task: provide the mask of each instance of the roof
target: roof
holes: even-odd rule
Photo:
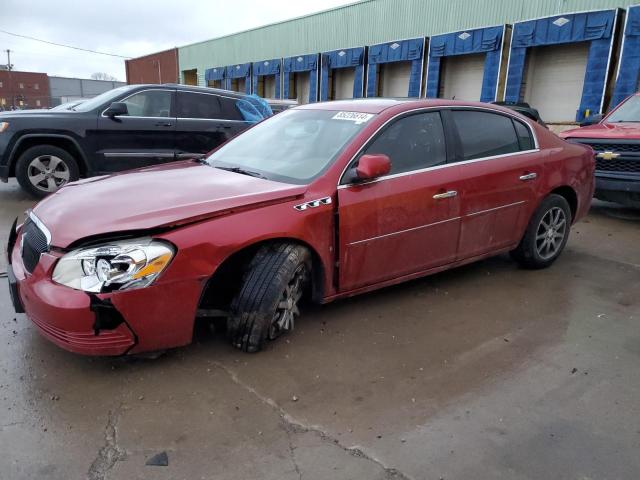
[[[342,100],[309,104],[299,106],[295,109],[310,109],[333,110],[350,111],[364,113],[371,113],[376,114],[393,107],[405,107],[400,110],[415,108],[438,107],[448,106],[469,107],[481,107],[506,112],[512,114],[514,110],[488,103],[441,99],[392,98],[361,98],[363,99]]]
[[[165,83],[163,84],[139,84],[134,86],[139,86],[147,88],[152,87],[167,87],[180,88],[181,90],[185,90],[198,92],[213,93],[221,94],[227,96],[231,96],[239,98],[246,97],[245,93],[209,87],[187,85],[174,83]]]

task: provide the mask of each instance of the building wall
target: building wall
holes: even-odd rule
[[[8,110],[12,108],[12,105],[18,108],[50,108],[50,103],[49,84],[47,75],[45,73],[12,71],[1,70],[0,73],[0,110]]]
[[[206,68],[242,63],[379,43],[387,41],[440,34],[454,31],[515,22],[554,14],[588,10],[627,7],[633,0],[416,0],[364,0],[357,3],[218,38],[180,47],[178,53],[180,72],[197,69],[198,85],[204,85],[204,73]],[[216,7],[212,4],[212,15]]]
[[[179,81],[178,68],[178,49],[172,49],[137,58],[125,61],[126,75],[128,84],[164,83],[176,83]]]
[[[85,98],[91,98],[114,88],[125,85],[124,82],[100,80],[72,78],[50,76],[49,79],[49,84],[51,99],[51,106],[55,106],[70,101]]]

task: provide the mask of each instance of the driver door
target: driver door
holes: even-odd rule
[[[436,111],[425,111],[404,116],[390,124],[368,143],[360,154],[385,154],[391,159],[392,167],[389,175],[361,184],[355,183],[340,185],[338,191],[340,260],[339,275],[339,289],[343,291],[364,287],[450,263],[455,260],[460,229],[460,184],[457,164],[447,164],[447,147],[440,113]]]
[[[96,135],[98,148],[97,155],[99,162],[98,169],[102,173],[126,170],[175,160],[175,136],[176,120],[174,112],[174,104],[175,90],[169,89],[150,89],[134,93],[121,101],[127,104],[128,114],[111,118],[102,114],[98,118]]]

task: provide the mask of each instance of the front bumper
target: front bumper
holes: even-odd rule
[[[18,233],[8,245],[9,263],[7,269],[12,300],[17,313],[22,310],[44,336],[63,349],[84,355],[111,356],[159,350],[185,345],[191,342],[196,311],[203,283],[196,280],[177,281],[136,290],[94,295],[54,283],[50,277],[60,254],[44,253],[31,274],[25,270],[20,253],[20,234]]]
[[[624,179],[607,176],[596,172],[596,192],[617,192],[636,193],[640,193],[640,178],[636,179]]]

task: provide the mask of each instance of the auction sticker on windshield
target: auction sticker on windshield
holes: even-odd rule
[[[332,119],[339,120],[343,120],[352,121],[358,124],[364,123],[371,119],[374,115],[372,114],[356,112],[341,111],[332,117]]]

